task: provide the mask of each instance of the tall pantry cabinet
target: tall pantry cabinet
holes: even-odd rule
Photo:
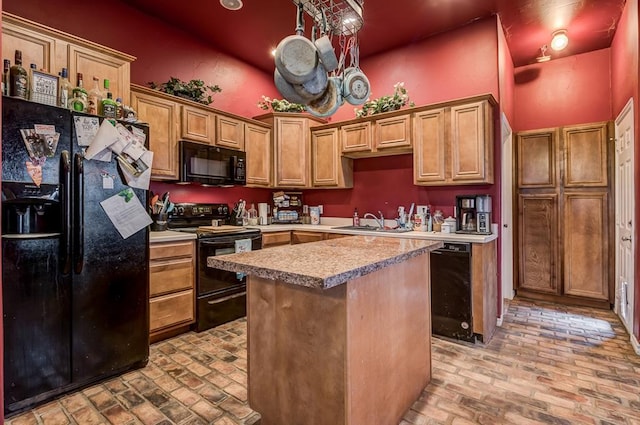
[[[515,147],[518,221],[517,238],[518,277],[516,288],[519,295],[567,303],[588,305],[608,308],[613,296],[613,270],[611,266],[613,226],[610,219],[613,215],[613,203],[611,173],[612,143],[608,143],[613,130],[610,122],[522,132],[517,134]]]

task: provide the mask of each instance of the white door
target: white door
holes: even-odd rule
[[[633,239],[634,197],[634,116],[632,99],[631,98],[616,120],[615,127],[616,148],[615,159],[616,178],[615,185],[616,200],[615,211],[616,238],[614,244],[616,252],[616,293],[615,310],[625,325],[630,335],[633,335],[634,295],[634,271],[635,243]]]
[[[501,279],[503,299],[513,299],[514,295],[513,282],[513,213],[512,209],[513,203],[513,143],[512,130],[504,113],[502,113],[501,121],[502,123],[502,158],[501,181],[501,211],[502,227],[500,228],[501,246]]]

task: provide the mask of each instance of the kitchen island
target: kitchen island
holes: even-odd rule
[[[429,252],[441,246],[442,242],[365,236],[355,236],[291,246],[282,246],[264,250],[208,258],[208,266],[248,274],[247,297],[248,341],[248,393],[250,406],[262,415],[261,425],[320,425],[361,424],[396,425],[431,379],[431,326],[430,315]]]

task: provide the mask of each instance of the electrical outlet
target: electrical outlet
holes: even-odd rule
[[[323,205],[318,205],[319,210],[320,214],[323,214]]]
[[[417,205],[415,214],[422,215],[426,214],[428,207],[427,205]]]

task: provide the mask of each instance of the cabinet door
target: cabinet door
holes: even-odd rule
[[[518,223],[519,235],[518,241],[519,249],[519,270],[518,289],[522,289],[551,294],[560,294],[560,288],[558,284],[559,274],[558,248],[558,198],[556,194],[520,194],[518,200],[518,207],[519,219]]]
[[[60,40],[47,34],[15,24],[5,17],[3,20],[2,35],[2,47],[3,57],[11,60],[13,65],[16,50],[21,50],[23,62],[26,69],[31,63],[35,63],[39,69],[41,68],[49,73],[56,74],[60,71],[62,67],[67,67],[66,62],[58,67],[55,56],[57,47],[59,48]],[[75,80],[75,77],[69,80],[71,81]]]
[[[232,149],[241,150],[245,150],[244,137],[244,122],[240,120],[222,115],[216,115],[216,134],[215,145]]]
[[[415,184],[444,183],[446,178],[445,170],[446,166],[445,114],[445,108],[436,109],[420,112],[415,114],[413,118],[413,133],[414,147],[413,151],[414,169],[414,180]]]
[[[265,248],[282,245],[289,245],[291,242],[291,231],[280,231],[276,232],[262,232],[262,248]]]
[[[451,123],[450,132],[450,157],[451,179],[458,184],[473,183],[493,183],[493,123],[489,118],[490,105],[486,101],[482,101],[456,106],[452,106],[450,110],[450,119]]]
[[[154,152],[152,172],[152,177],[160,179],[178,179],[178,148],[177,144],[178,138],[178,106],[175,102],[145,93],[139,93],[134,91],[131,95],[131,102],[138,115],[139,119],[149,123],[149,149]]]
[[[291,240],[291,244],[298,244],[319,241],[321,241],[325,239],[324,233],[320,232],[300,231],[292,231]]]
[[[371,123],[367,121],[367,122],[358,123],[345,125],[340,128],[342,147],[342,153],[359,152],[369,152],[373,150]]]
[[[565,167],[563,177],[564,187],[604,187],[608,186],[607,169],[608,162],[607,147],[608,136],[607,131],[607,122],[602,124],[564,127],[562,132],[563,138],[563,149],[565,160]]]
[[[215,115],[211,112],[203,109],[182,105],[181,133],[182,139],[191,140],[204,143],[213,144],[214,140]]]
[[[569,192],[564,194],[564,245],[563,249],[564,257],[564,294],[602,300],[608,300],[609,265],[608,196],[606,191],[594,192]]]
[[[310,187],[310,143],[309,126],[305,118],[283,118],[276,118],[275,135],[275,164],[276,186],[281,187]]]
[[[194,290],[187,290],[156,297],[150,301],[149,310],[149,329],[151,333],[162,329],[184,324],[194,323],[195,319],[194,308]]]
[[[410,151],[412,145],[411,130],[411,118],[410,114],[376,120],[374,126],[374,132],[375,150],[393,149],[401,151],[404,147],[406,151]]]
[[[557,164],[556,155],[556,151],[558,143],[558,133],[557,129],[550,129],[546,130],[540,130],[518,133],[516,140],[517,183],[519,188],[552,188],[556,186]]]
[[[84,80],[88,85],[94,76],[100,79],[101,86],[104,78],[110,80],[110,90],[114,98],[130,99],[130,61],[134,59],[123,57],[117,52],[105,49],[100,50],[71,44],[69,46],[69,80],[75,83],[76,75],[79,72],[83,73]]]
[[[247,166],[246,173],[246,180],[247,186],[268,187],[272,186],[272,160],[273,156],[272,152],[271,131],[269,128],[246,123],[245,126],[245,146]]]
[[[339,135],[337,127],[328,129],[312,131],[311,138],[312,184],[315,187],[324,187],[345,188],[354,186],[352,177],[353,169],[353,160],[341,156],[340,151]]]

